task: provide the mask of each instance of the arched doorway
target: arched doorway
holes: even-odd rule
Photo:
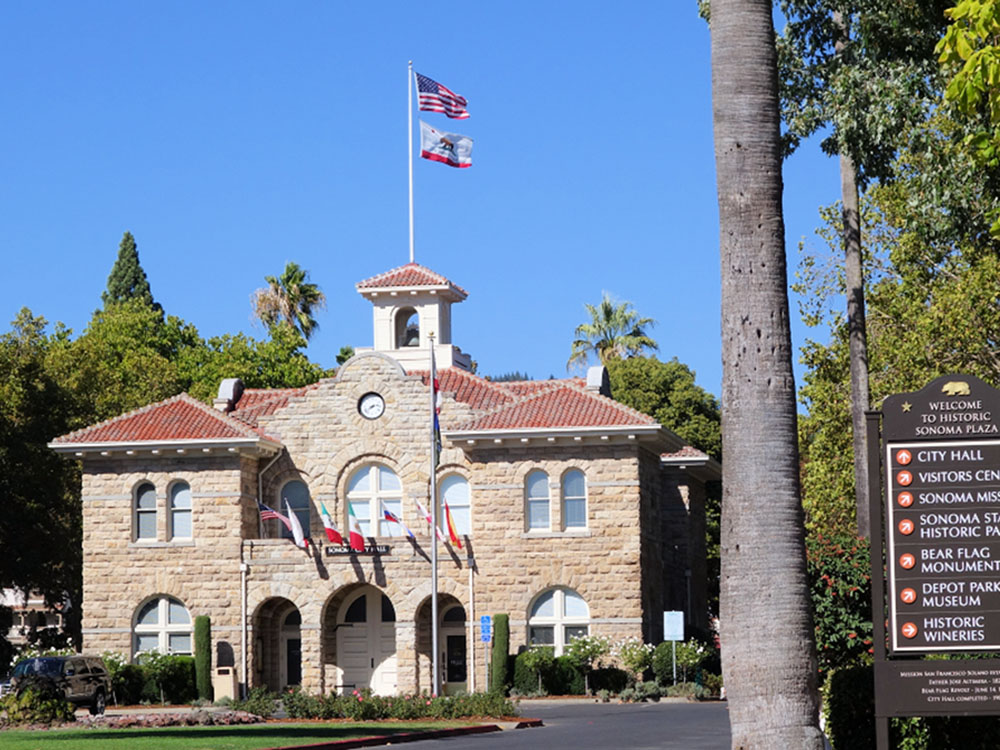
[[[461,605],[457,603],[444,609],[441,618],[439,638],[444,654],[444,673],[443,693],[449,695],[467,691],[467,670],[466,611]]]
[[[397,684],[396,631],[395,625],[396,617],[395,610],[389,598],[378,589],[371,586],[363,586],[346,597],[338,609],[336,625],[337,633],[336,642],[337,653],[336,662],[340,673],[338,682],[344,690],[369,688],[377,695],[391,695],[396,693]]]
[[[438,666],[440,674],[439,681],[442,694],[453,694],[465,691],[467,687],[468,660],[466,626],[467,615],[464,607],[457,598],[448,594],[438,593],[438,645],[439,651]],[[431,601],[428,597],[418,607],[416,615],[417,632],[416,642],[419,689],[431,690],[432,684],[431,672],[432,660]]]
[[[262,685],[273,691],[279,691],[290,685],[301,684],[301,613],[292,601],[278,597],[263,601],[253,619],[253,686]]]

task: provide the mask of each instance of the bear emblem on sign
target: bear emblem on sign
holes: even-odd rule
[[[970,389],[968,383],[963,381],[949,381],[942,386],[941,391],[950,396],[966,396],[970,395]]]

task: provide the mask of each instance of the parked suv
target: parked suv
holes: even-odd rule
[[[16,664],[12,673],[12,688],[19,693],[31,685],[40,683],[53,688],[76,706],[87,706],[92,714],[104,714],[106,701],[111,689],[109,673],[100,657],[73,655],[75,656],[53,656],[35,657],[23,659]]]

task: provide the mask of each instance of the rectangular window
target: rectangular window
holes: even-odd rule
[[[554,626],[531,626],[529,630],[529,636],[531,645],[554,645]]]
[[[136,652],[144,652],[153,650],[158,648],[159,642],[158,635],[154,634],[136,635]]]
[[[383,513],[380,523],[380,535],[385,536],[401,536],[405,534],[400,525],[392,521],[386,520]],[[392,513],[402,521],[402,503],[401,499],[383,499],[382,502],[383,509]]]
[[[171,488],[170,499],[170,532],[171,538],[189,539],[192,537],[191,508],[192,508],[190,487],[185,483],[178,483]]]
[[[350,504],[352,510],[360,526],[362,535],[367,538],[371,535],[371,522],[370,503],[366,500],[353,500]]]
[[[588,636],[588,626],[565,626],[564,635],[564,643],[567,645],[573,640],[577,638]]]
[[[528,500],[528,511],[529,529],[550,529],[549,512],[549,504],[547,499],[545,500]]]
[[[191,654],[191,634],[168,634],[168,648],[170,653],[177,654]]]
[[[138,489],[136,500],[136,540],[155,540],[157,536],[156,503],[156,495],[155,488],[150,484],[145,484]]]
[[[586,528],[586,503],[584,498],[569,498],[565,500],[564,509],[564,523],[567,528]]]

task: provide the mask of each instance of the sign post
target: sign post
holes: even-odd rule
[[[684,641],[684,613],[681,611],[664,611],[663,615],[664,633],[663,640],[668,640],[672,642],[672,654],[673,684],[676,684],[676,641]]]
[[[1000,714],[1000,660],[927,661],[910,659],[893,661],[888,657],[936,653],[963,653],[1000,650],[1000,392],[973,376],[950,375],[934,380],[918,392],[890,395],[883,404],[881,446],[878,431],[878,412],[869,414],[869,465],[871,493],[873,609],[877,738],[879,750],[888,749],[888,718],[895,716]],[[884,520],[886,584],[883,589],[882,537]],[[883,621],[888,623],[889,651],[886,655]],[[878,492],[880,477],[884,495]]]
[[[490,615],[482,615],[480,618],[481,641],[486,644],[490,644],[492,637],[492,621]],[[491,685],[490,676],[490,648],[484,648],[484,655],[486,670],[486,689],[489,690]]]

